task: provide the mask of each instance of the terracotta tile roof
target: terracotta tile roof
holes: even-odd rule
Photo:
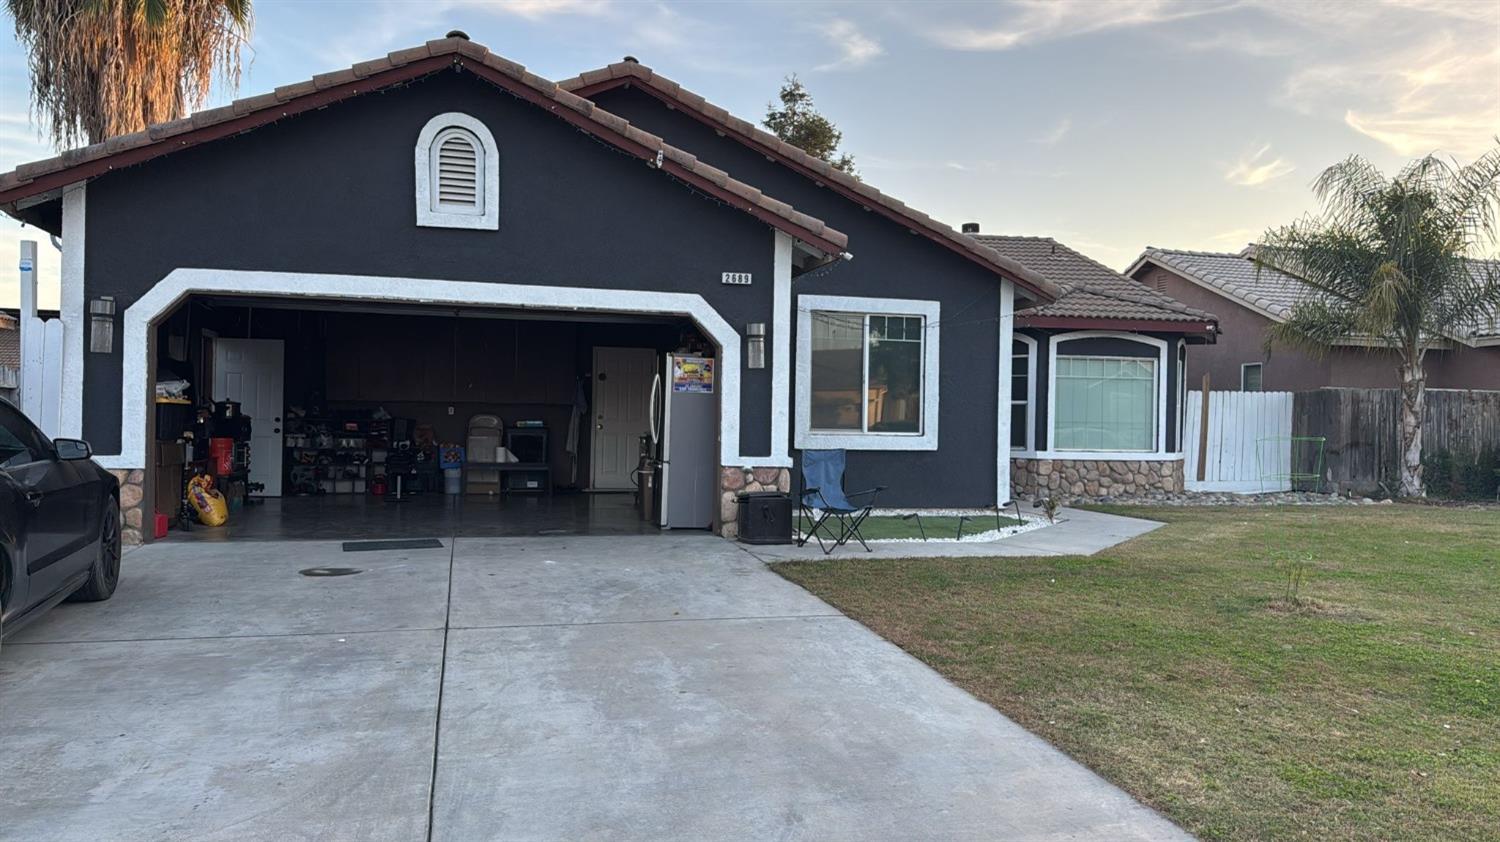
[[[1258,267],[1253,259],[1254,247],[1248,246],[1236,253],[1148,248],[1129,270],[1133,274],[1140,265],[1149,261],[1182,275],[1278,321],[1288,318],[1294,306],[1310,294],[1310,288],[1301,278],[1266,267]],[[1452,338],[1469,344],[1500,338],[1500,316],[1490,316],[1446,332]],[[1486,271],[1500,273],[1500,261],[1470,260],[1469,265],[1476,276]]]
[[[977,234],[975,239],[1045,275],[1063,289],[1062,295],[1053,303],[1018,311],[1018,319],[1030,316],[1158,322],[1180,322],[1185,325],[1194,324],[1217,323],[1216,316],[1190,307],[1144,286],[1075,250],[1050,238],[1041,237]]]
[[[819,181],[838,188],[850,197],[887,211],[920,233],[1019,283],[1044,300],[1055,299],[1062,291],[1047,277],[889,195],[786,142],[748,121],[736,116],[637,61],[622,61],[560,81],[559,87],[587,97],[617,84],[635,83],[722,129],[751,146],[809,171]]]
[[[0,206],[13,213],[17,200],[107,172],[115,159],[125,166],[192,145],[247,130],[307,110],[458,64],[525,96],[529,91],[533,100],[577,126],[642,157],[699,187],[737,198],[750,211],[821,250],[836,254],[847,248],[847,236],[819,220],[761,192],[613,114],[465,38],[443,38],[283,87],[219,107],[17,167],[14,171],[0,175]]]

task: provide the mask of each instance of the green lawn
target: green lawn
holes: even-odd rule
[[[925,538],[929,540],[954,540],[959,534],[960,518],[956,516],[923,516],[919,523],[917,519],[881,515],[867,518],[861,528],[861,533],[867,540],[914,539]],[[1021,524],[1015,517],[1002,516],[998,519],[992,514],[964,518],[962,525],[962,535],[972,536]],[[837,531],[837,524],[830,520],[833,529]]]
[[[1165,527],[1092,558],[879,560],[850,556],[777,565],[777,571],[832,603],[1204,839],[1500,839],[1500,511],[1400,505],[1352,508],[1116,509],[1167,522]],[[1312,559],[1299,606],[1282,602],[1288,558]]]

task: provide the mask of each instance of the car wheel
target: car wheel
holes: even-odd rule
[[[70,598],[76,601],[92,602],[110,599],[117,586],[120,572],[121,544],[120,514],[117,501],[111,496],[106,503],[101,524],[98,554],[90,568],[88,580]]]

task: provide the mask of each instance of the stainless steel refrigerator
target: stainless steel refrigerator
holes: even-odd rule
[[[652,440],[657,449],[660,477],[655,484],[657,523],[664,528],[711,529],[717,500],[718,403],[717,360],[711,356],[666,353],[653,382],[650,408]]]

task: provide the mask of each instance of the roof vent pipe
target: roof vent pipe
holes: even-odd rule
[[[448,38],[457,38],[465,40],[471,40],[465,31],[455,29],[448,32],[445,37]]]
[[[961,232],[966,235],[976,235],[980,233],[980,224],[976,222],[967,222],[962,224],[961,228]]]

